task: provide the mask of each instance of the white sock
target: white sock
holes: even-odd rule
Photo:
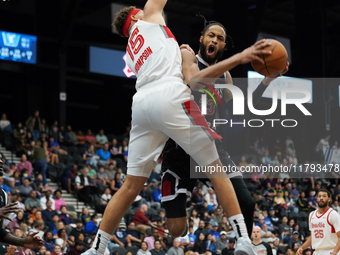
[[[99,229],[98,231],[95,239],[91,249],[95,250],[97,255],[103,255],[110,240],[112,235],[105,232]]]
[[[232,226],[233,230],[235,233],[236,234],[236,238],[245,237],[243,238],[249,239],[249,238],[246,226],[244,220],[244,218],[242,214],[236,214],[238,215],[234,215],[228,218],[229,221]]]

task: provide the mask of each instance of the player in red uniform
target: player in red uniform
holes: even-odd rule
[[[329,207],[329,203],[331,202],[331,196],[329,191],[325,189],[320,189],[317,195],[317,199],[318,209],[311,212],[309,216],[309,228],[311,235],[301,247],[297,251],[298,255],[302,255],[303,250],[307,249],[311,245],[315,255],[339,255],[340,247],[340,215],[336,211]]]

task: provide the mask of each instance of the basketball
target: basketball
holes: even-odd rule
[[[256,60],[254,60],[250,63],[255,71],[265,76],[277,76],[285,69],[288,56],[287,52],[283,44],[278,41],[273,39],[268,39],[271,41],[271,45],[263,49],[267,50],[271,50],[273,54],[269,55],[259,55],[257,56],[264,60],[264,64],[263,64]]]

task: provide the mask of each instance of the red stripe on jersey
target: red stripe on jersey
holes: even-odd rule
[[[331,233],[336,233],[334,226],[330,224],[329,220],[329,216],[330,214],[333,210],[334,209],[330,210],[330,211],[327,216],[327,222],[331,227]]]
[[[191,118],[195,125],[201,126],[211,135],[214,140],[217,139],[222,139],[222,137],[215,132],[210,129],[204,117],[201,113],[195,101],[193,100],[191,100],[186,102],[185,101],[184,105]]]
[[[313,216],[313,214],[314,214],[316,210],[314,210],[311,214],[310,219],[309,219],[311,223],[311,220]]]
[[[163,26],[163,27],[167,34],[169,38],[173,38],[177,43],[177,41],[175,37],[167,26]]]
[[[322,215],[318,216],[316,212],[315,215],[317,218],[321,218],[330,208],[331,210],[330,206]],[[317,211],[316,209],[315,211]]]
[[[163,182],[162,192],[162,196],[164,197],[166,196],[170,196],[171,194],[171,182],[167,180]]]

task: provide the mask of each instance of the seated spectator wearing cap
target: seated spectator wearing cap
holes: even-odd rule
[[[31,179],[29,177],[25,177],[22,181],[22,185],[21,185],[17,188],[20,190],[20,194],[24,199],[30,196],[30,194],[33,189],[31,185],[30,186]]]
[[[30,197],[25,200],[25,203],[26,211],[30,212],[33,207],[35,207],[39,210],[42,210],[41,202],[40,201],[37,197],[36,191],[35,190],[31,190],[30,195]]]
[[[217,240],[216,245],[217,251],[218,253],[222,251],[223,249],[227,247],[228,243],[227,237],[227,233],[225,231],[221,231],[220,236],[221,237]]]
[[[47,207],[46,203],[48,202],[46,201],[51,201],[52,204],[51,207],[52,210],[55,210],[55,200],[53,198],[52,194],[52,190],[50,189],[48,189],[45,194],[45,195],[40,198],[40,201],[43,209],[44,211]]]
[[[156,228],[156,225],[151,222],[144,214],[148,211],[148,207],[146,204],[142,204],[139,210],[136,211],[133,217],[133,221],[136,225],[136,231],[141,232],[139,233],[144,234],[146,230],[151,228],[152,227]]]
[[[224,255],[233,255],[234,253],[235,241],[236,240],[232,238],[232,239],[229,240],[227,247],[223,249],[221,254]]]
[[[127,243],[131,243],[131,242],[126,232],[126,224],[121,222],[119,226],[115,231],[111,237],[108,247],[110,249],[118,245],[121,247],[123,247],[127,246]]]
[[[82,253],[83,249],[83,248],[85,245],[85,243],[81,241],[76,241],[75,244],[75,246],[71,248],[69,252],[68,251],[68,255],[80,255]]]
[[[262,226],[264,223],[264,216],[261,214],[259,217],[259,219],[257,223],[254,225],[259,227],[262,228]]]
[[[81,220],[77,219],[75,219],[74,222],[76,224],[76,228],[73,228],[70,233],[70,236],[74,236],[75,240],[77,240],[79,235],[80,234],[82,233],[85,237],[86,235],[86,233],[83,227],[83,224]]]
[[[212,231],[211,229],[210,234],[216,239],[214,240],[219,240],[220,238],[220,231],[219,233],[218,228],[219,226],[217,222],[213,222],[212,225]]]
[[[279,225],[281,224],[281,220],[280,219],[276,214],[274,207],[270,207],[272,208],[269,208],[269,216],[268,216],[272,223],[275,230],[278,230]]]
[[[60,209],[61,213],[59,214],[59,218],[65,225],[69,225],[74,222],[73,221],[72,217],[69,213],[68,215],[67,208],[67,206],[66,205],[62,205]]]
[[[264,223],[268,226],[268,230],[272,231],[273,229],[274,231],[274,225],[273,225],[271,220],[268,216],[268,215],[267,211],[263,211],[262,214],[264,218]]]
[[[271,246],[267,243],[262,241],[261,238],[262,234],[261,232],[261,228],[257,226],[254,226],[253,229],[252,236],[252,240],[253,248],[256,254],[273,255]]]
[[[290,239],[288,243],[288,246],[293,247],[295,243],[297,243],[299,248],[300,247],[302,246],[302,242],[300,238],[299,232],[298,231],[294,231],[293,234],[293,238]]]
[[[57,189],[54,193],[55,211],[59,211],[61,210],[61,206],[66,206],[66,204],[65,200],[61,199],[62,193],[63,192],[59,189]]]
[[[135,230],[136,226],[134,222],[132,221],[131,221],[128,226],[127,231],[126,229],[127,236],[130,240],[131,244],[131,246],[135,246],[139,248],[140,248],[140,244],[142,241],[139,237],[139,233]],[[128,245],[129,247],[129,242]]]

